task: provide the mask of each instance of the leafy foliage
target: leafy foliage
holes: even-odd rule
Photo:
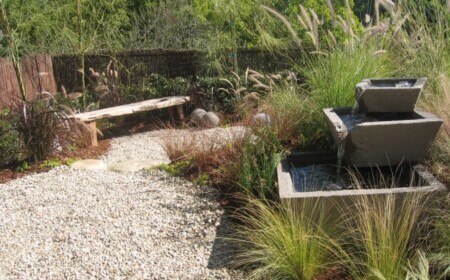
[[[11,121],[10,111],[5,110],[0,112],[0,167],[8,164],[12,162],[20,159],[20,153],[19,155],[20,147],[20,143],[17,130],[15,131]]]
[[[264,127],[256,127],[253,137],[248,138],[244,143],[241,162],[236,167],[239,177],[238,184],[242,193],[248,195],[266,199],[274,199],[276,196],[276,168],[282,156],[282,149],[273,131]]]

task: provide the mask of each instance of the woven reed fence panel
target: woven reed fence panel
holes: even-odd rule
[[[32,99],[37,94],[44,92],[55,93],[56,91],[56,85],[51,56],[46,54],[30,56],[21,58],[21,68],[24,84],[28,99]],[[17,77],[14,69],[12,60],[9,58],[0,58],[0,110],[11,105],[16,99],[20,97],[20,89]]]
[[[147,50],[143,51],[132,51],[113,54],[90,54],[85,56],[85,66],[87,79],[89,79],[88,71],[89,67],[98,72],[104,72],[110,60],[114,60],[120,71],[121,82],[125,84],[134,84],[142,82],[142,79],[154,73],[170,78],[178,77],[182,77],[191,79],[197,76],[205,75],[204,69],[209,62],[206,55],[201,52],[189,50],[185,51],[165,50]],[[244,71],[247,67],[258,71],[271,72],[286,69],[289,64],[288,59],[280,56],[275,56],[267,52],[255,49],[240,49],[237,55],[239,68]],[[81,91],[81,85],[80,60],[77,56],[71,55],[53,56],[53,66],[55,70],[55,77],[59,89],[62,84],[69,91]],[[231,70],[231,52],[228,57]]]

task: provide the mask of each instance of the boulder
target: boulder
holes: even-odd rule
[[[207,112],[207,113],[203,115],[203,125],[206,127],[212,128],[213,127],[217,127],[219,124],[220,120],[218,116],[215,113],[211,112]]]
[[[271,119],[270,115],[269,115],[265,113],[258,113],[253,117],[253,121],[258,124],[270,125],[271,123]]]
[[[206,113],[205,109],[197,108],[190,114],[190,118],[191,122],[195,124],[196,125],[202,125],[203,121],[203,118]]]

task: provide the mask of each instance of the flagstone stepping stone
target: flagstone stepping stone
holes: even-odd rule
[[[81,160],[74,162],[71,166],[71,168],[79,170],[102,171],[103,171],[107,170],[107,166],[106,163],[101,160],[91,159],[84,159],[86,160]]]
[[[166,162],[149,161],[135,160],[127,160],[121,162],[115,163],[108,166],[108,169],[112,171],[121,172],[136,172],[143,169],[148,169],[156,166]]]

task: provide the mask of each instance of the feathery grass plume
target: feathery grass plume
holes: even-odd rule
[[[378,0],[379,4],[389,13],[392,18],[395,18],[396,14],[396,6],[394,2],[390,0]]]
[[[351,27],[352,28],[354,24],[354,21],[352,16],[353,14],[353,12],[350,5],[349,0],[345,0],[346,9],[347,21],[347,25]]]
[[[327,30],[327,33],[329,38],[332,45],[330,46],[334,47],[337,46],[337,42],[336,38],[333,33],[329,30]]]
[[[291,201],[272,202],[247,197],[247,207],[236,214],[241,223],[235,227],[238,233],[234,240],[238,245],[236,265],[251,268],[249,279],[298,279],[311,280],[319,276],[329,267],[343,265],[346,254],[339,245],[339,241],[342,236],[339,226],[339,218],[327,202],[321,200],[308,199],[298,203]]]
[[[380,0],[375,0],[374,3],[375,16],[376,20],[376,25],[378,26],[380,22]]]
[[[282,22],[288,30],[292,36],[293,39],[297,46],[297,47],[302,48],[302,43],[296,32],[293,28],[289,21],[281,14],[275,10],[271,8],[264,5],[263,4],[262,8],[282,21]]]
[[[308,30],[312,30],[313,28],[313,22],[309,14],[302,4],[299,5],[301,12],[299,16],[300,16],[299,18],[300,22],[305,29]]]
[[[431,280],[429,271],[430,265],[430,263],[428,259],[423,251],[419,251],[417,254],[417,259],[414,265],[409,262],[406,268],[407,273],[405,279],[406,280]]]
[[[365,278],[369,275],[369,279],[405,279],[406,273],[405,268],[409,260],[413,258],[418,245],[419,232],[423,217],[428,210],[429,194],[425,192],[412,192],[407,194],[366,195],[356,197],[354,209],[347,210],[347,227],[351,238],[350,242],[356,246],[352,255],[355,263],[359,265],[360,269],[354,272],[355,276]],[[380,180],[378,184],[382,184],[382,181],[387,181],[387,185],[382,187],[392,188],[395,182],[387,180]],[[355,179],[354,184],[361,189],[361,179]]]
[[[332,26],[335,27],[336,25],[336,15],[333,4],[332,5],[332,0],[326,0],[327,5],[329,9],[332,20]]]
[[[346,21],[340,16],[338,16],[338,22],[337,20],[338,26],[340,26],[341,27],[345,34],[347,34],[350,40],[350,45],[353,45],[353,40],[356,36],[354,33],[353,29],[351,24],[348,23],[348,21]]]
[[[319,19],[316,13],[311,9],[309,14],[307,10],[306,10],[304,6],[300,4],[300,11],[301,11],[300,15],[297,15],[297,19],[298,19],[300,23],[307,32],[306,32],[310,37],[313,44],[316,50],[320,50],[320,43],[319,32],[318,27],[323,24]]]

